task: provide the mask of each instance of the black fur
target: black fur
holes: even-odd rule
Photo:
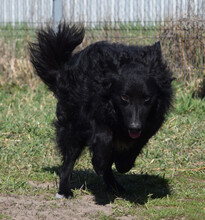
[[[111,167],[114,162],[117,170],[121,173],[128,172],[133,166],[136,158],[143,147],[162,125],[172,100],[171,73],[162,59],[161,48],[159,42],[151,46],[139,47],[141,46],[127,46],[120,44],[110,44],[106,42],[98,42],[91,45],[79,52],[73,53],[74,48],[82,42],[84,35],[84,29],[64,24],[60,24],[56,34],[50,27],[45,30],[40,30],[37,35],[37,43],[30,44],[31,60],[38,75],[55,95],[58,101],[56,110],[57,120],[56,124],[57,144],[63,156],[63,163],[60,178],[59,194],[68,197],[72,196],[70,184],[71,174],[76,160],[85,146],[89,145],[92,152],[92,164],[97,174],[103,176],[105,182],[109,188],[123,192],[123,187],[118,184],[113,175]]]

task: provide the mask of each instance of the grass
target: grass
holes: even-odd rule
[[[127,193],[120,195],[114,195],[105,193],[104,186],[101,179],[94,174],[90,161],[90,154],[86,149],[74,167],[72,186],[74,190],[75,199],[90,193],[95,196],[96,203],[103,205],[110,203],[112,204],[112,212],[110,215],[100,212],[89,218],[104,219],[116,219],[122,216],[137,216],[138,219],[204,219],[205,197],[205,176],[204,169],[205,153],[204,149],[205,143],[205,117],[205,100],[193,99],[185,86],[181,83],[175,83],[176,97],[174,102],[174,106],[162,128],[150,141],[136,161],[135,166],[130,172],[125,175],[120,175],[116,173],[119,182],[126,187]],[[54,128],[51,126],[55,111],[55,100],[51,93],[46,90],[42,84],[34,89],[27,86],[5,86],[0,88],[0,192],[1,195],[14,195],[18,194],[28,196],[38,196],[43,194],[47,200],[52,200],[57,190],[58,174],[59,167],[61,162],[59,154],[55,148],[54,135]],[[0,213],[0,219],[6,216]]]

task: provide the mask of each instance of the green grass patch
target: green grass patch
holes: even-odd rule
[[[173,108],[168,116],[166,121],[158,133],[152,138],[136,161],[135,166],[129,173],[122,175],[115,173],[119,181],[128,191],[122,195],[116,195],[105,193],[105,188],[100,177],[97,177],[92,168],[90,154],[86,149],[74,167],[72,185],[75,197],[78,198],[87,194],[93,194],[97,203],[102,205],[112,203],[112,214],[108,216],[104,212],[100,212],[93,218],[104,219],[116,219],[122,216],[134,216],[138,219],[204,219],[205,197],[205,177],[204,168],[205,154],[204,150],[205,142],[205,100],[193,99],[190,94],[183,85],[179,83],[175,83],[176,96],[174,101]],[[34,89],[28,87],[6,86],[0,88],[0,194],[5,195],[14,195],[18,194],[28,196],[33,195],[38,196],[43,194],[48,200],[52,200],[57,189],[59,167],[61,163],[61,159],[59,154],[55,147],[54,129],[52,126],[52,122],[55,117],[55,107],[56,101],[50,92],[47,91],[44,86],[41,85]],[[7,217],[0,213],[0,220]]]

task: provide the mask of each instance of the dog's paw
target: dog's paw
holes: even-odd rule
[[[57,192],[55,198],[58,199],[63,199],[64,198],[69,199],[73,198],[73,193],[71,192],[63,194],[62,194],[58,192],[58,194]]]
[[[62,195],[58,193],[57,192],[55,198],[57,199],[61,199],[65,198],[64,195]]]

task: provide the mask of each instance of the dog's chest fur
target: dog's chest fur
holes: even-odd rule
[[[119,139],[115,139],[113,142],[113,146],[115,150],[120,152],[122,151],[126,151],[133,147],[134,145],[134,143],[132,142]]]

